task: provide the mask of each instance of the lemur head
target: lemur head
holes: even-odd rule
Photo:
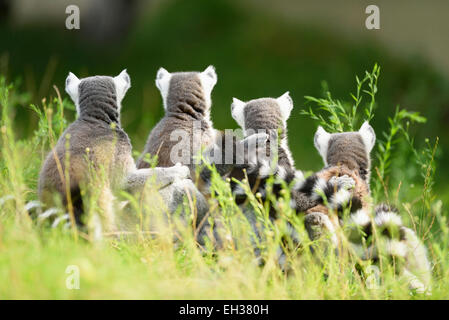
[[[370,175],[370,153],[375,143],[376,137],[373,129],[368,122],[364,122],[359,131],[355,132],[348,132],[331,134],[327,132],[320,126],[315,133],[314,142],[315,147],[319,152],[326,166],[334,166],[345,165],[348,169],[356,171],[368,184]]]
[[[256,131],[262,129],[266,130],[271,129],[275,130],[282,129],[281,137],[284,137],[286,132],[286,123],[293,107],[293,102],[288,91],[277,99],[271,98],[261,98],[252,100],[248,102],[244,102],[234,97],[231,107],[232,116],[243,130],[246,131],[251,129]]]
[[[166,69],[162,68],[158,70],[156,78],[156,85],[161,94],[165,111],[176,111],[170,109],[178,107],[175,105],[181,101],[187,102],[189,104],[195,104],[195,109],[197,109],[204,113],[209,111],[211,104],[211,93],[217,81],[217,75],[214,66],[210,65],[202,72],[183,72],[169,73]]]
[[[111,101],[106,101],[116,106],[118,112],[120,112],[121,106],[121,102],[131,85],[130,77],[125,68],[117,77],[103,76],[96,76],[80,79],[70,71],[66,80],[65,89],[75,104],[79,116],[83,112],[85,102],[91,102],[96,99],[111,99]]]

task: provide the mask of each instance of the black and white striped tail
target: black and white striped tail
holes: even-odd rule
[[[352,214],[347,224],[347,237],[352,247],[361,260],[371,260],[376,263],[383,257],[398,267],[396,271],[400,275],[408,282],[410,289],[423,293],[430,290],[431,269],[426,249],[413,230],[404,226],[402,219],[399,215],[397,209],[386,204],[379,204],[374,210],[374,215],[372,216],[364,209],[360,209]]]

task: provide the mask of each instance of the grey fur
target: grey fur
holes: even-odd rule
[[[360,175],[369,185],[369,181],[371,164],[370,158],[365,145],[360,134],[356,132],[346,132],[344,133],[340,133],[332,134],[328,144],[327,159],[328,166],[332,166],[345,165],[350,170],[358,171]]]
[[[101,229],[105,231],[116,231],[116,219],[113,205],[116,191],[123,189],[130,191],[136,191],[142,188],[148,177],[156,177],[156,182],[166,186],[175,180],[188,177],[189,173],[186,167],[176,166],[172,168],[137,170],[132,155],[132,147],[128,136],[121,126],[120,121],[120,110],[121,100],[117,96],[118,89],[122,99],[130,85],[129,75],[122,72],[119,79],[105,76],[98,76],[86,78],[80,81],[71,73],[67,79],[66,89],[76,104],[79,115],[78,119],[68,127],[59,139],[54,149],[48,154],[40,173],[38,187],[39,198],[47,206],[54,206],[54,195],[58,194],[62,200],[64,205],[68,204],[68,196],[66,192],[65,175],[67,171],[70,182],[69,189],[74,211],[76,222],[82,226],[83,204],[81,194],[81,188],[88,192],[99,192],[99,206],[101,210]],[[69,164],[68,168],[64,167],[68,158]],[[116,88],[118,82],[121,87]],[[89,184],[95,185],[93,189]]]
[[[244,110],[245,131],[252,129],[255,131],[262,130],[275,132],[280,135],[278,138],[280,142],[278,152],[278,164],[290,169],[294,166],[294,162],[291,156],[291,152],[288,148],[287,139],[287,128],[282,115],[278,101],[272,98],[261,98],[259,99],[251,100],[245,105]]]
[[[202,147],[206,148],[214,142],[215,136],[215,131],[212,127],[210,119],[210,107],[207,103],[208,99],[202,85],[199,72],[181,72],[177,73],[173,73],[170,80],[168,94],[165,102],[166,106],[166,114],[152,130],[149,135],[142,155],[137,162],[137,168],[148,168],[148,163],[143,160],[145,154],[158,155],[158,166],[165,167],[175,165],[169,155],[175,145],[181,150],[190,150],[190,156],[185,165],[189,166],[193,178],[195,171],[194,150],[199,146],[193,146],[192,140],[195,120],[199,122],[199,128],[201,136]],[[170,137],[171,133],[176,130],[183,130],[190,139],[184,146],[180,145],[181,142],[175,141],[171,141]]]

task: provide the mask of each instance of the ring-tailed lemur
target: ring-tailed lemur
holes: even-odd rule
[[[314,143],[324,162],[325,168],[308,178],[300,189],[315,198],[327,199],[327,203],[321,204],[308,210],[305,219],[306,228],[311,238],[316,240],[325,230],[331,233],[333,242],[338,244],[338,239],[336,229],[343,225],[343,233],[360,259],[378,261],[381,255],[385,255],[389,258],[394,258],[397,265],[400,260],[404,262],[403,267],[397,270],[408,282],[410,288],[422,292],[430,288],[430,266],[424,245],[420,241],[414,231],[404,226],[397,210],[385,204],[380,204],[373,209],[369,186],[370,174],[370,153],[375,143],[376,137],[373,129],[366,121],[358,132],[349,132],[329,134],[320,126],[315,134]],[[353,179],[337,192],[327,187],[329,181],[338,177],[348,177]],[[342,215],[346,207],[349,211],[349,216]]]
[[[189,171],[187,167],[179,165],[169,168],[142,169],[138,170],[132,157],[132,147],[128,136],[121,126],[120,121],[121,102],[131,85],[129,74],[124,69],[117,77],[97,76],[80,79],[70,72],[66,80],[66,90],[74,102],[77,110],[78,117],[64,132],[51,152],[47,156],[40,173],[38,188],[39,197],[44,206],[54,206],[55,194],[60,196],[65,206],[69,205],[69,199],[73,206],[74,217],[78,225],[83,225],[83,198],[81,194],[83,188],[87,193],[98,192],[98,204],[100,211],[96,219],[102,223],[95,225],[95,234],[101,236],[101,231],[114,231],[116,227],[113,204],[114,192],[120,188],[132,192],[139,190],[151,176],[160,187],[167,186],[180,179],[189,178]]]
[[[286,123],[293,107],[293,102],[288,92],[277,98],[261,98],[245,102],[234,98],[231,107],[232,116],[244,131],[245,140],[253,136],[253,140],[259,142],[259,146],[267,140],[267,144],[262,146],[265,152],[261,158],[258,149],[254,148],[249,150],[245,149],[244,152],[252,152],[246,160],[245,165],[233,164],[222,165],[216,164],[217,171],[224,176],[241,180],[245,177],[241,169],[245,169],[249,185],[254,193],[259,193],[263,200],[266,196],[266,182],[272,175],[276,178],[273,187],[272,193],[278,197],[283,184],[290,185],[294,184],[292,191],[292,207],[298,212],[303,212],[319,203],[319,200],[298,190],[304,180],[302,172],[295,169],[293,160],[287,141],[287,127]],[[238,204],[245,202],[246,198],[245,192],[238,183],[231,181],[231,187],[235,195]],[[340,179],[329,181],[329,188],[334,189],[335,183],[339,188]],[[207,180],[208,170],[203,170],[202,174],[203,180]],[[216,148],[222,152],[226,151],[221,145]]]
[[[320,221],[332,235],[332,239],[336,245],[338,241],[334,233],[340,224],[339,219],[345,208],[349,206],[352,213],[362,208],[368,209],[370,204],[368,202],[369,196],[370,159],[369,154],[375,142],[375,135],[373,129],[366,122],[358,132],[347,132],[330,135],[320,126],[315,135],[314,144],[322,157],[325,164],[325,168],[307,178],[299,190],[307,194],[318,202],[317,206],[308,209],[305,221],[311,240],[318,236],[313,234],[315,229],[320,233],[320,229],[314,228],[315,222]],[[328,182],[338,178],[342,179],[343,187],[337,191]],[[329,208],[336,210],[340,216],[327,214]],[[325,212],[325,217],[319,214]],[[347,184],[344,179],[348,179]]]
[[[263,98],[252,100],[246,103],[234,98],[231,108],[232,116],[243,129],[245,138],[239,142],[234,142],[234,153],[236,144],[243,143],[243,163],[224,164],[214,163],[217,170],[220,175],[227,178],[233,178],[237,181],[231,180],[231,187],[237,203],[250,223],[256,235],[261,236],[264,227],[258,223],[254,210],[247,202],[247,194],[238,181],[241,181],[246,178],[252,192],[259,196],[262,203],[269,197],[274,196],[277,200],[282,196],[281,192],[284,186],[294,186],[291,193],[292,207],[298,212],[303,212],[319,203],[318,200],[298,190],[304,179],[301,171],[296,170],[287,141],[286,122],[294,105],[288,92],[278,98]],[[299,236],[294,228],[287,221],[285,233],[281,239],[293,239],[293,245],[297,246],[300,242]],[[215,146],[214,152],[224,152],[220,159],[224,159],[228,151],[225,147],[225,143]],[[210,172],[207,168],[202,171],[200,176],[206,181],[206,186],[209,188]],[[269,216],[271,220],[278,218],[277,211],[273,203],[269,208]],[[283,266],[285,259],[285,249],[279,249],[278,262]],[[328,182],[339,184],[339,179]],[[273,184],[267,182],[274,176]],[[328,188],[334,188],[334,184]]]
[[[146,143],[143,154],[137,162],[137,168],[145,168],[149,166],[144,160],[145,154],[158,155],[158,166],[165,167],[174,165],[173,157],[180,157],[180,162],[190,167],[192,177],[195,177],[195,157],[202,148],[206,148],[214,142],[216,133],[214,129],[210,118],[211,98],[211,93],[217,81],[217,76],[213,66],[209,66],[202,72],[182,72],[170,73],[163,68],[159,69],[156,79],[156,85],[160,91],[165,111],[165,115],[151,131]],[[179,156],[180,151],[183,155]]]

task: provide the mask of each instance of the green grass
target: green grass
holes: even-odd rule
[[[233,200],[227,184],[216,177],[212,184],[213,204],[209,219],[211,223],[221,221],[224,226],[219,230],[225,241],[223,247],[215,251],[210,245],[201,250],[194,242],[192,223],[194,215],[187,215],[188,225],[182,223],[182,218],[175,214],[170,220],[170,224],[157,224],[155,237],[148,236],[146,224],[136,221],[128,224],[131,233],[97,242],[82,237],[75,237],[71,229],[52,228],[31,218],[25,210],[26,203],[36,199],[36,187],[39,170],[45,155],[67,125],[65,110],[73,110],[73,106],[67,99],[51,98],[30,108],[26,112],[38,114],[38,122],[29,138],[18,138],[14,135],[15,113],[23,110],[20,105],[29,103],[29,96],[1,77],[0,84],[1,124],[0,195],[0,299],[103,299],[107,298],[120,299],[341,299],[449,299],[449,231],[446,211],[434,189],[436,143],[431,140],[420,149],[415,149],[409,126],[418,125],[425,120],[422,116],[398,108],[384,133],[377,132],[378,140],[373,169],[374,198],[398,205],[407,224],[415,229],[428,248],[433,270],[433,289],[430,295],[413,294],[395,275],[391,268],[384,266],[381,285],[376,289],[368,289],[355,268],[355,259],[347,253],[338,258],[332,254],[321,256],[321,264],[310,253],[310,243],[304,230],[302,219],[288,209],[288,192],[274,203],[281,217],[272,223],[267,219],[266,206],[253,196],[250,203],[255,207],[257,221],[267,227],[259,243],[265,263],[259,266],[251,245],[251,229]],[[308,98],[314,104],[309,111],[318,121],[332,123],[332,130],[339,131],[358,126],[363,119],[375,117],[374,106],[377,87],[371,79],[379,76],[377,66],[372,72],[368,72],[366,80],[357,78],[357,86],[352,101],[339,100],[326,93],[323,98]],[[291,268],[287,275],[276,263],[276,251],[287,220],[297,228],[303,242],[301,248],[287,257]],[[80,290],[70,290],[66,288],[67,266],[78,265],[80,272]],[[160,212],[149,213],[138,208],[132,212],[137,218],[142,214],[148,215],[143,221],[160,217]]]

